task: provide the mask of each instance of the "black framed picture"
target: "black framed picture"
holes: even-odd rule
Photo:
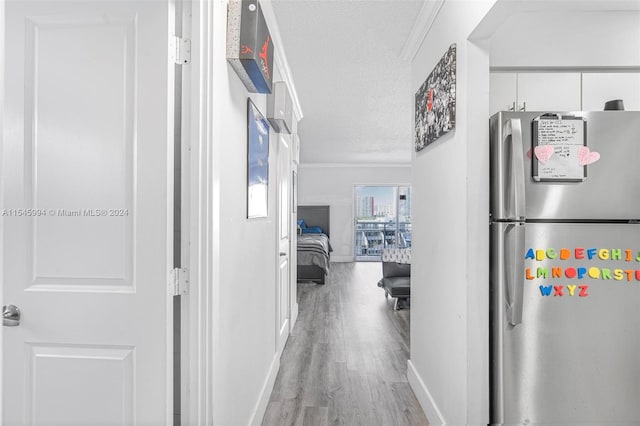
[[[452,44],[419,89],[415,96],[415,150],[420,151],[443,135],[455,128],[456,106],[456,45]]]
[[[264,117],[252,101],[249,98],[247,104],[248,135],[247,176],[247,218],[260,218],[268,216],[269,147],[269,123]]]

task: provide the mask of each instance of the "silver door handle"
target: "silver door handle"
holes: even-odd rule
[[[18,326],[20,323],[20,310],[14,305],[3,305],[3,326],[10,326],[8,327]]]
[[[524,287],[523,276],[524,278],[524,260],[523,255],[524,251],[526,226],[522,223],[511,223],[507,225],[504,233],[505,261],[506,285],[507,319],[511,325],[516,326],[522,322],[523,309]]]
[[[520,119],[513,118],[508,120],[504,124],[504,130],[505,136],[511,136],[510,151],[511,173],[510,180],[508,181],[509,189],[508,193],[509,197],[508,201],[510,208],[508,212],[510,218],[517,220],[524,220],[526,212],[525,191],[524,161],[523,148],[523,137],[521,121]]]
[[[279,255],[281,256],[285,256],[288,254],[285,252],[280,252]]]

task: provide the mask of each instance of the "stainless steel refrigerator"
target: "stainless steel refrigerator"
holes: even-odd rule
[[[490,119],[491,145],[491,231],[490,382],[491,423],[509,425],[640,425],[640,112],[604,111],[600,112],[549,113],[539,112],[500,112]]]

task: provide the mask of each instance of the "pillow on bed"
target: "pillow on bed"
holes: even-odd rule
[[[306,228],[306,224],[304,220],[305,219],[298,219],[297,222],[297,226],[301,228],[301,229],[305,229]]]
[[[302,231],[303,234],[308,233],[323,233],[323,231],[321,227],[304,227],[303,226]]]

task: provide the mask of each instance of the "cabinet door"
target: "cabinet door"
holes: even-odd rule
[[[592,111],[603,110],[605,102],[614,99],[622,99],[626,110],[640,110],[640,73],[584,73],[582,77],[583,110],[588,111]]]
[[[490,116],[499,111],[504,111],[513,110],[516,99],[516,90],[517,84],[516,73],[503,73],[499,72],[490,74]]]
[[[527,111],[577,111],[581,110],[581,77],[580,73],[518,73],[518,101],[517,110],[523,108]]]

